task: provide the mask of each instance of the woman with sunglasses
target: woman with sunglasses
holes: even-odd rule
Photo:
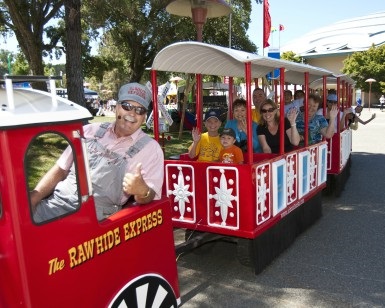
[[[280,122],[278,110],[277,105],[271,100],[269,99],[261,104],[260,108],[261,118],[260,123],[257,130],[258,138],[261,145],[264,153],[279,153],[280,147],[280,133],[279,135]],[[288,111],[287,116],[284,120],[285,120],[285,127],[284,142],[285,152],[288,152],[292,150],[292,145],[297,146],[300,141],[300,137],[296,127],[296,120],[298,113],[298,109],[293,108]]]

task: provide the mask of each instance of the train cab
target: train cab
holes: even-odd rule
[[[92,117],[88,110],[66,99],[47,92],[30,89],[21,89],[14,87],[15,82],[48,81],[52,91],[55,87],[55,78],[39,76],[5,76],[0,91],[1,108],[0,115],[0,264],[1,271],[0,290],[0,307],[143,307],[147,305],[154,307],[178,307],[180,299],[169,198],[164,197],[145,206],[127,204],[123,209],[101,221],[97,220],[82,125]],[[77,188],[73,194],[79,201],[80,206],[71,212],[43,222],[35,222],[32,213],[30,191],[66,148],[70,148],[73,154]]]
[[[221,235],[236,242],[238,259],[243,264],[252,266],[256,274],[262,271],[274,258],[294,241],[295,237],[318,219],[322,214],[321,192],[326,187],[328,156],[328,146],[325,140],[319,143],[310,145],[306,140],[304,145],[286,153],[282,150],[279,154],[253,153],[250,145],[244,154],[246,163],[234,165],[217,162],[200,162],[189,158],[185,153],[181,153],[179,159],[165,160],[165,193],[172,199],[172,217],[174,228],[186,228],[186,239],[205,234]],[[202,102],[199,100],[202,96],[200,84],[203,75],[211,75],[225,77],[230,80],[229,88],[231,88],[234,76],[244,78],[246,85],[247,110],[252,110],[252,81],[264,77],[275,70],[280,71],[275,83],[282,94],[286,83],[305,85],[308,94],[310,92],[309,83],[324,76],[330,76],[332,72],[319,68],[265,57],[223,47],[196,42],[180,42],[168,46],[158,53],[152,65],[152,84],[157,85],[156,71],[191,74],[196,76],[196,92],[197,126],[201,127]],[[251,116],[249,111],[247,115],[248,129],[248,145],[252,144]],[[280,103],[280,111],[283,115],[284,102],[281,94]],[[233,96],[229,94],[229,111]],[[283,129],[280,134],[283,142]]]

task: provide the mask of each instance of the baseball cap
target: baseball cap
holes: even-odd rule
[[[206,112],[204,117],[204,121],[206,121],[210,118],[213,117],[217,118],[220,122],[221,121],[220,119],[220,115],[221,115],[219,110],[214,109],[210,109],[210,110]]]
[[[336,94],[328,94],[327,99],[328,101],[332,101],[337,102],[338,101],[337,96]]]
[[[151,101],[151,98],[152,94],[149,89],[145,86],[138,83],[130,83],[123,85],[120,89],[118,95],[118,102],[120,103],[123,101],[134,101],[140,104],[145,108],[148,109],[148,107]]]
[[[230,137],[236,138],[236,136],[234,130],[231,128],[224,128],[221,134],[220,135],[220,136],[225,135],[232,136]]]

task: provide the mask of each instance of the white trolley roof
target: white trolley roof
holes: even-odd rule
[[[91,114],[87,109],[68,100],[60,97],[56,95],[56,89],[52,94],[47,92],[26,88],[13,88],[12,81],[8,83],[7,77],[5,77],[6,87],[0,86],[0,128],[12,127],[39,123],[43,123],[68,122],[92,118]],[[13,81],[18,81],[17,78],[13,78]],[[44,80],[50,79],[46,77]],[[32,79],[35,81],[39,79]]]
[[[332,88],[336,88],[337,82],[337,78],[339,78],[341,82],[345,82],[353,86],[355,85],[355,81],[350,77],[347,75],[334,75],[331,77],[327,77],[326,80],[327,87],[328,89]],[[314,80],[314,81],[310,83],[310,88],[317,89],[319,89],[323,87],[323,80],[321,77],[320,79]]]
[[[285,81],[295,84],[304,84],[304,72],[309,72],[309,83],[323,76],[331,76],[332,72],[324,69],[302,64],[262,56],[246,52],[219,46],[211,45],[204,43],[203,42],[182,42],[171,44],[160,51],[156,56],[153,62],[151,69],[162,71],[224,76],[237,77],[245,77],[245,63],[251,62],[251,78],[261,78],[276,69],[285,67]]]

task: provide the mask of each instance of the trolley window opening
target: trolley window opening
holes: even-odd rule
[[[67,138],[57,133],[50,132],[38,135],[31,142],[25,155],[25,170],[27,183],[27,187],[29,194],[29,202],[31,214],[34,222],[37,223],[50,221],[77,211],[81,203],[80,200],[77,177],[73,178],[75,190],[73,199],[77,201],[75,206],[66,208],[66,211],[50,211],[49,218],[37,221],[35,214],[37,208],[41,202],[36,202],[34,190],[38,184],[57,162],[58,160],[65,151],[73,156],[74,151]],[[77,174],[77,166],[75,162],[71,168],[75,168],[75,174]],[[53,191],[50,195],[44,196],[43,200],[44,200],[52,196]],[[57,188],[57,184],[54,189],[55,191]]]

